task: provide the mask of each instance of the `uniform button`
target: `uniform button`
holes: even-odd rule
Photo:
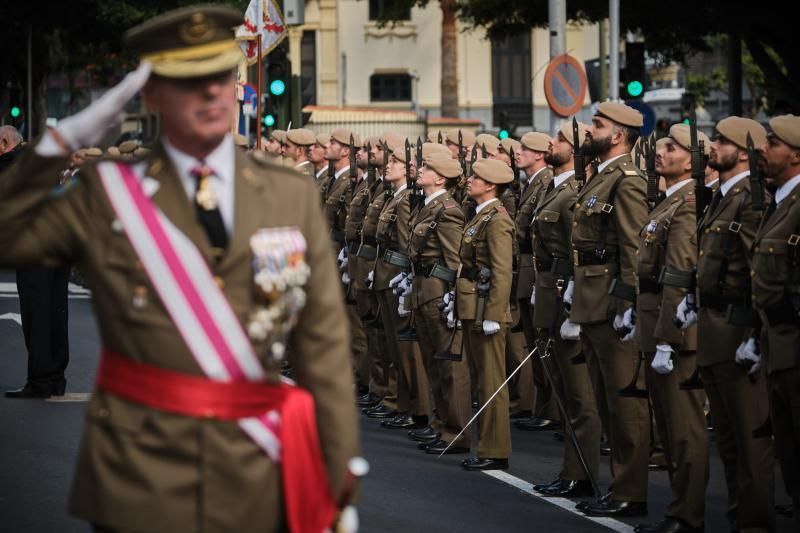
[[[218,276],[214,276],[214,280],[217,285],[219,289],[224,289],[225,285],[225,284],[224,280],[220,277]]]
[[[580,203],[579,202],[575,204],[575,207],[578,208],[580,207]]]
[[[604,269],[604,273],[608,273],[610,271],[607,269],[608,268]]]
[[[699,253],[700,256],[703,256],[704,255],[704,251],[701,250]]]
[[[773,253],[774,252],[774,248],[772,247],[770,247],[769,250],[770,253]]]
[[[132,301],[132,304],[135,309],[141,309],[146,307],[148,298],[148,291],[147,287],[143,286],[138,286],[134,288],[134,293]]]
[[[99,418],[107,418],[109,415],[110,414],[108,409],[106,408],[99,408],[98,412],[97,413]]]
[[[755,271],[753,270],[751,270],[750,273],[751,276],[754,276],[755,275]]]
[[[719,227],[714,228],[717,230],[715,231],[719,233],[721,230],[721,228]]]
[[[573,227],[577,227],[578,223],[577,222],[573,222]]]
[[[707,228],[706,230],[705,228],[705,232],[707,235],[710,231],[711,230]]]

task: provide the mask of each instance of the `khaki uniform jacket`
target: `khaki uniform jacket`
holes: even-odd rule
[[[800,364],[800,327],[795,324],[770,324],[762,310],[784,305],[784,290],[788,275],[793,277],[790,287],[794,293],[800,292],[798,272],[789,270],[789,254],[796,254],[800,232],[800,186],[796,186],[791,192],[777,207],[769,218],[765,218],[756,235],[753,247],[752,264],[752,279],[753,301],[756,308],[760,310],[767,337],[768,372],[793,368]],[[785,313],[787,320],[789,313]]]
[[[635,287],[636,251],[638,247],[638,234],[647,219],[646,180],[639,169],[635,167],[628,153],[611,162],[603,171],[593,176],[578,195],[575,206],[572,239],[573,251],[594,253],[597,245],[604,240],[609,259],[605,264],[574,266],[574,287],[571,320],[578,324],[596,323],[612,319],[614,315],[622,315],[632,304],[608,294],[613,280],[619,278],[626,284]],[[621,176],[613,206],[607,202],[614,184]],[[610,217],[603,236],[605,216]],[[603,215],[604,210],[611,210],[610,215]]]
[[[144,531],[251,531],[258,524],[264,532],[282,529],[281,472],[235,422],[177,416],[138,405],[97,390],[89,402],[70,506],[73,514],[114,529]],[[352,375],[345,317],[333,257],[313,185],[289,169],[235,151],[235,225],[226,255],[215,263],[210,244],[170,160],[159,147],[146,158],[146,174],[161,185],[152,197],[156,205],[202,252],[237,317],[244,324],[258,304],[249,238],[261,228],[296,226],[307,240],[306,260],[311,270],[306,288],[307,302],[290,337],[290,355],[298,385],[309,390],[315,399],[321,446],[335,495],[344,487],[347,460],[358,453],[358,428],[353,404]],[[92,302],[104,346],[129,358],[188,374],[203,375],[164,307],[125,234],[117,229],[115,214],[91,162],[82,168],[82,177],[55,195],[52,191],[53,177],[68,164],[66,158],[42,158],[31,150],[0,178],[0,222],[5,230],[0,237],[3,264],[17,266],[41,262],[49,266],[80,262],[92,284]],[[269,359],[266,343],[253,343],[271,382],[278,382],[280,363]]]
[[[677,307],[687,293],[687,289],[660,285],[661,291],[655,293],[642,290],[642,283],[649,284],[657,283],[662,267],[667,267],[686,272],[691,271],[695,268],[697,257],[696,234],[696,203],[694,193],[695,181],[689,178],[682,187],[665,199],[649,213],[647,224],[641,229],[637,254],[637,278],[639,282],[637,289],[637,324],[636,333],[640,351],[655,352],[657,343],[668,343],[677,351],[696,351],[697,325],[683,331],[674,324]]]
[[[376,262],[373,286],[373,290],[384,290],[389,288],[389,282],[403,270],[382,260],[383,253],[387,250],[395,250],[405,255],[408,244],[410,233],[410,223],[411,215],[409,197],[411,190],[407,188],[400,193],[394,195],[385,202],[379,217],[376,232],[377,241],[380,246],[379,256]]]
[[[344,233],[348,208],[353,196],[353,192],[355,185],[353,179],[349,175],[349,170],[345,170],[328,188],[324,207],[325,216],[331,231],[331,239],[335,241],[341,247],[344,243]]]
[[[511,323],[510,298],[512,279],[512,261],[514,233],[513,221],[498,199],[487,205],[466,225],[459,252],[462,269],[487,267],[492,270],[491,284],[488,297],[485,303],[483,320],[492,320],[501,323]],[[464,320],[475,320],[477,309],[477,282],[466,278],[458,278],[457,283],[456,309],[458,318]]]
[[[408,255],[414,264],[429,265],[436,263],[457,272],[460,263],[459,248],[464,228],[464,216],[458,204],[445,192],[420,209],[412,221],[411,233],[408,248]],[[453,288],[447,282],[435,277],[427,277],[420,273],[415,273],[411,298],[411,308],[417,308],[430,301],[440,297]],[[430,230],[430,225],[436,221],[436,227]]]
[[[571,238],[573,219],[573,209],[578,193],[578,184],[573,175],[547,193],[543,192],[536,208],[531,226],[534,256],[535,260],[549,262],[555,257],[563,259],[570,259],[571,249]],[[537,328],[548,328],[561,326],[556,322],[560,312],[560,302],[558,295],[557,282],[561,276],[547,270],[536,273],[535,283],[536,289],[536,304],[534,310],[533,326]]]
[[[519,250],[517,292],[515,296],[516,300],[529,300],[535,279],[535,274],[531,249],[531,226],[533,215],[542,192],[544,192],[553,176],[553,172],[548,166],[534,174],[530,183],[521,194],[519,208],[515,216],[515,225],[517,240],[515,249]]]
[[[347,244],[360,243],[363,229],[364,218],[369,205],[372,191],[367,185],[366,176],[359,180],[354,189],[353,198],[348,209],[345,225],[345,239]],[[348,268],[352,288],[366,291],[366,278],[372,267],[371,263],[355,256],[352,250],[348,250]]]
[[[313,165],[310,161],[307,160],[295,165],[295,170],[301,174],[309,176],[312,180],[316,181],[316,173],[315,169]]]

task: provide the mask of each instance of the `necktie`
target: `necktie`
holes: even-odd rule
[[[544,194],[547,194],[553,190],[554,190],[555,186],[555,178],[551,179],[546,189],[546,193]]]
[[[774,197],[773,197],[764,215],[763,219],[763,223],[766,223],[768,220],[774,213],[776,209],[777,205]]]
[[[211,244],[215,249],[215,254],[218,258],[223,254],[228,243],[228,237],[218,205],[218,201],[211,184],[211,177],[215,174],[210,167],[203,165],[192,169],[191,174],[197,181],[194,203],[198,219],[205,230]]]
[[[713,196],[707,212],[710,216],[713,212],[722,200],[723,196],[721,189],[717,189]]]

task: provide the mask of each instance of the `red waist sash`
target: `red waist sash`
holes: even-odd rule
[[[336,506],[328,481],[317,430],[313,397],[306,390],[290,385],[247,382],[220,382],[135,361],[104,348],[97,376],[98,389],[135,403],[161,411],[185,416],[231,420],[259,416],[274,409],[280,413],[280,423],[276,433],[281,443],[282,475],[287,518],[292,532],[305,533],[319,533],[332,525],[335,517]]]

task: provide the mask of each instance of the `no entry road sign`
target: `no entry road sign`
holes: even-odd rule
[[[567,117],[573,115],[579,111],[583,105],[585,98],[587,86],[587,81],[585,73],[579,62],[571,56],[565,54],[553,58],[545,72],[544,81],[545,96],[550,107],[558,116]]]

